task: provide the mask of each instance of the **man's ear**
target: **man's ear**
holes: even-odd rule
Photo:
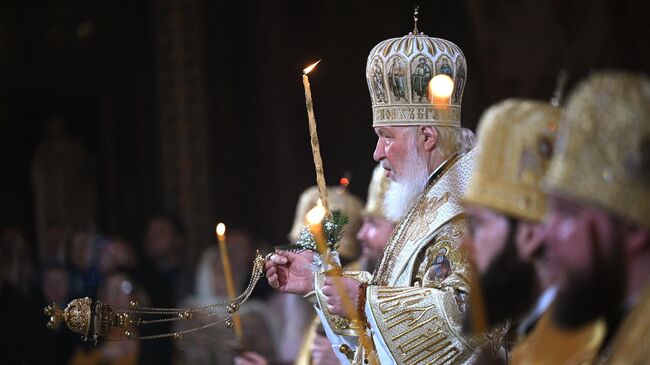
[[[521,219],[517,225],[516,240],[516,244],[521,258],[526,261],[530,261],[535,254],[540,250],[544,241],[546,230],[543,224],[522,220]]]
[[[424,145],[423,143],[424,150],[429,152],[434,150],[437,146],[439,136],[438,135],[437,131],[434,126],[418,126],[418,134],[422,136],[424,140]]]

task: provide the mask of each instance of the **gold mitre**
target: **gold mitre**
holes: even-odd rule
[[[391,181],[386,176],[386,172],[379,163],[373,171],[372,177],[369,186],[366,204],[362,212],[362,215],[368,217],[378,217],[385,218],[384,209],[384,203],[385,195]]]
[[[361,249],[360,245],[356,238],[356,234],[362,225],[361,212],[363,204],[360,199],[349,192],[342,186],[336,187],[328,187],[328,194],[329,206],[331,210],[341,210],[349,219],[348,224],[344,227],[343,236],[340,242],[337,250],[341,258],[349,260],[354,260],[360,255]],[[292,228],[288,235],[290,242],[295,243],[297,240],[302,226],[307,225],[306,214],[318,204],[319,196],[318,186],[313,186],[306,189],[301,195],[297,205]]]
[[[558,131],[556,153],[551,162],[548,174],[544,180],[545,189],[553,193],[572,197],[604,207],[618,216],[646,227],[650,226],[650,80],[646,75],[617,71],[607,71],[594,74],[577,86],[568,100],[563,117],[563,122]]]
[[[484,112],[478,127],[478,140],[479,152],[469,186],[463,200],[468,203],[487,207],[518,218],[534,221],[541,221],[546,212],[546,202],[541,186],[541,181],[549,165],[554,138],[554,132],[561,115],[561,110],[547,103],[529,100],[509,99],[494,105]]]
[[[461,103],[467,76],[466,61],[462,51],[456,44],[443,39],[430,37],[418,32],[417,28],[404,37],[385,40],[376,45],[369,54],[366,69],[366,75],[371,97],[373,113],[373,127],[384,125],[400,126],[421,125],[432,125],[460,127]],[[430,95],[429,83],[434,77],[445,74],[450,77],[437,77],[435,81],[441,81],[445,92],[445,97],[434,97]]]

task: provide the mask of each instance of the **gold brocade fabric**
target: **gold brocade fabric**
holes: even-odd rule
[[[322,291],[325,276],[322,272],[317,275],[315,286],[315,299],[324,316],[328,326],[335,334],[345,336],[357,336],[357,329],[353,328],[349,320],[343,317],[329,313],[326,303],[326,299]],[[312,325],[304,335],[302,344],[295,365],[302,365],[311,364],[312,359],[311,352],[311,346],[315,337],[317,327],[321,325],[320,317],[316,317]],[[343,273],[344,277],[352,278],[360,282],[369,282],[371,278],[371,274],[365,271],[359,271],[361,264],[358,260],[349,264],[345,269]]]
[[[635,365],[648,364],[650,361],[650,284],[647,284],[640,295],[638,302],[624,319],[617,331],[610,348],[604,351],[604,364],[619,365]]]
[[[334,314],[330,313],[326,303],[326,298],[322,291],[322,289],[326,275],[322,272],[318,274],[316,281],[316,286],[315,291],[316,297],[323,314],[327,321],[329,326],[335,334],[347,336],[356,336],[358,328],[353,327],[348,319]],[[362,271],[345,270],[343,274],[344,277],[351,278],[361,282],[369,283],[371,276],[368,272]],[[351,265],[351,269],[360,266],[358,265]]]
[[[650,80],[646,75],[615,71],[594,73],[577,87],[568,100],[558,132],[555,153],[544,181],[546,189],[552,193],[566,196],[603,207],[627,221],[650,228]]]
[[[477,341],[463,334],[461,329],[468,300],[469,289],[467,283],[468,264],[459,247],[464,228],[463,210],[459,200],[468,181],[475,153],[471,151],[465,155],[453,158],[446,162],[434,176],[421,198],[397,227],[390,239],[373,282],[368,291],[367,302],[371,309],[372,318],[379,328],[371,328],[374,336],[380,336],[398,364],[430,364],[445,363],[460,364],[471,363],[474,359]]]
[[[395,228],[385,248],[377,270],[373,278],[373,284],[385,285],[408,286],[412,285],[410,276],[417,253],[435,239],[435,235],[441,227],[453,218],[463,213],[464,209],[459,201],[467,185],[471,173],[476,151],[472,150],[461,157],[455,156],[443,163],[433,175],[423,193],[417,202]],[[407,269],[410,263],[411,269]]]
[[[388,39],[381,42],[372,49],[367,59],[366,76],[371,97],[373,113],[373,127],[384,125],[403,126],[432,125],[460,127],[461,103],[467,76],[467,67],[465,57],[461,49],[454,43],[444,39],[431,37],[421,33],[411,33],[403,37]],[[441,74],[447,75],[452,83],[449,97],[440,99],[430,95],[429,80]]]
[[[606,326],[603,320],[597,320],[578,329],[569,331],[560,329],[552,323],[551,316],[552,311],[548,310],[541,317],[532,332],[515,346],[511,353],[510,365],[544,365],[548,364],[569,365],[581,365],[592,364],[597,357],[599,349],[606,333]]]
[[[386,176],[385,170],[378,164],[373,171],[371,181],[368,188],[368,192],[366,204],[361,214],[366,217],[377,217],[384,218],[385,215],[383,206],[386,192],[390,185],[390,181]]]
[[[489,108],[483,115],[479,123],[478,132],[479,153],[468,189],[463,199],[464,202],[485,207],[505,213],[511,216],[537,222],[542,220],[546,212],[546,197],[541,189],[541,180],[548,167],[554,141],[554,133],[560,118],[560,110],[547,103],[530,100],[508,99]]]

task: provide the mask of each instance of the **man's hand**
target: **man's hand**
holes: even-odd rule
[[[341,364],[335,354],[327,337],[320,335],[316,335],[312,344],[311,349],[312,359],[312,363],[316,365],[336,365]]]
[[[314,273],[308,268],[313,262],[313,257],[314,253],[310,251],[304,251],[298,254],[290,252],[278,252],[271,255],[270,259],[266,261],[265,266],[267,279],[271,287],[281,292],[304,295],[314,290]]]
[[[323,294],[325,295],[328,309],[331,313],[346,317],[350,317],[346,311],[342,299],[340,296],[339,290],[335,285],[336,278],[329,276],[324,279],[324,285],[322,289]],[[337,278],[342,284],[352,305],[352,309],[356,311],[357,307],[358,293],[360,282],[354,279],[342,277]]]
[[[235,365],[268,365],[268,361],[260,355],[254,352],[245,352],[240,356],[235,357],[234,361]]]

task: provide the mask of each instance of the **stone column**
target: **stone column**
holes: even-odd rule
[[[213,237],[213,193],[210,182],[210,170],[208,144],[208,127],[205,109],[204,68],[202,55],[201,8],[199,0],[158,0],[152,1],[156,66],[156,104],[158,132],[160,146],[162,206],[167,212],[177,215],[185,226],[190,247],[190,254],[194,254]]]

